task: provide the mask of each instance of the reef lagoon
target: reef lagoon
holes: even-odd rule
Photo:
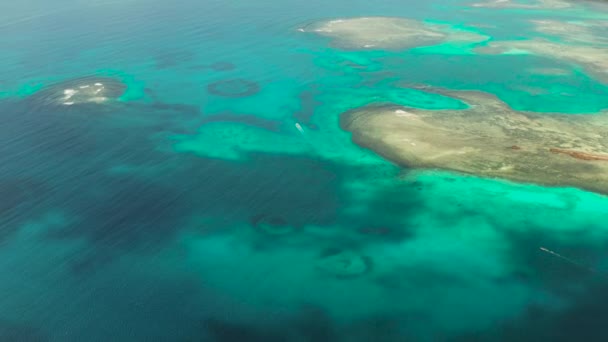
[[[414,0],[265,0],[253,1],[34,0],[0,3],[0,342],[65,341],[317,341],[608,341],[608,38],[608,3],[600,1]]]

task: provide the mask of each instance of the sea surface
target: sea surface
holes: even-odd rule
[[[594,116],[608,106],[608,86],[585,72],[582,66],[531,54],[477,55],[470,46],[443,46],[402,51],[345,51],[334,47],[327,38],[302,33],[297,29],[318,20],[364,16],[397,16],[450,25],[498,39],[521,39],[534,35],[529,19],[608,20],[608,14],[585,6],[566,11],[474,8],[467,1],[361,0],[52,0],[21,0],[0,3],[0,341],[512,341],[608,341],[608,197],[571,188],[550,188],[432,170],[403,169],[354,144],[338,122],[342,112],[372,103],[393,103],[422,108],[462,108],[462,101],[398,85],[417,84],[491,92],[517,110]],[[80,77],[109,77],[125,84],[127,90],[113,106],[48,106],[37,94],[46,88]],[[565,70],[560,74],[534,74],[535,68]]]

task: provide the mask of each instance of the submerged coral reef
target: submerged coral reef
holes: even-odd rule
[[[258,83],[251,81],[243,79],[230,79],[228,80],[223,80],[219,81],[209,84],[207,88],[208,92],[214,95],[218,96],[235,98],[246,97],[251,96],[256,94],[260,91],[260,87]]]
[[[284,219],[280,217],[264,215],[257,215],[252,217],[250,222],[255,229],[265,234],[272,235],[283,235],[291,233],[295,231],[295,227],[291,225]]]
[[[29,97],[28,101],[33,106],[68,106],[86,104],[95,104],[104,103],[109,101],[116,100],[125,93],[127,87],[124,83],[117,79],[109,77],[97,76],[90,76],[63,81],[46,87]]]
[[[371,259],[365,256],[363,256],[354,251],[338,249],[330,249],[325,251],[318,260],[316,264],[317,269],[322,272],[328,274],[341,278],[356,277],[364,274],[370,271],[371,267]]]

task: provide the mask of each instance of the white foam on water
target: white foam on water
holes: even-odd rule
[[[78,91],[73,89],[65,89],[64,92],[64,100],[68,100],[72,98]]]

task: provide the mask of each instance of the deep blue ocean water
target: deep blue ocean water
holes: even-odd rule
[[[418,84],[491,92],[517,110],[593,115],[608,107],[608,87],[577,65],[536,55],[476,55],[469,46],[445,46],[399,51],[341,51],[324,38],[300,33],[297,29],[316,20],[360,16],[390,15],[444,23],[486,35],[491,39],[520,39],[533,35],[528,19],[608,19],[608,13],[581,7],[561,12],[470,8],[464,1],[224,0],[29,1],[0,4],[0,329],[1,341],[606,341],[608,273],[608,198],[572,188],[550,188],[434,171],[404,170],[355,145],[338,124],[340,113],[366,104],[388,102],[423,108],[464,108],[462,101],[399,86]],[[128,87],[118,103],[81,106],[48,106],[37,93],[67,80],[93,76],[112,77]],[[351,276],[336,274],[324,264],[337,255],[347,255],[364,264],[365,272]],[[535,68],[559,68],[565,76],[534,73]]]

